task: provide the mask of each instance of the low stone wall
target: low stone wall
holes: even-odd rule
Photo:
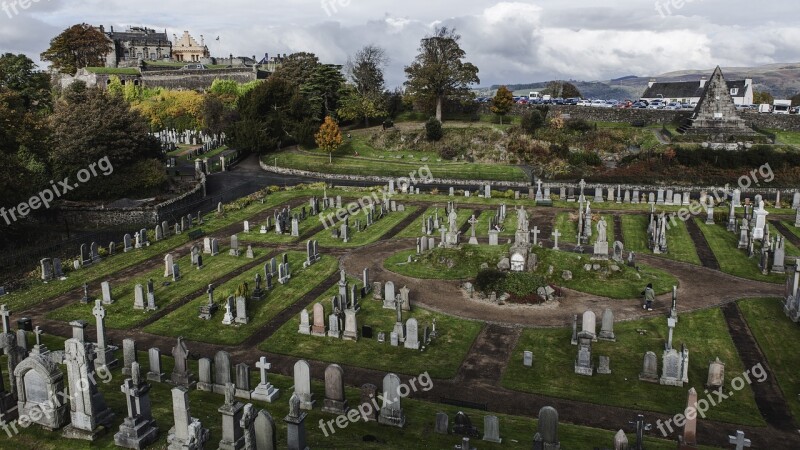
[[[680,119],[692,116],[690,111],[680,110],[676,111],[672,110],[626,109],[577,106],[551,106],[549,116],[556,117],[562,114],[569,114],[571,118],[580,119],[592,122],[632,123],[636,121],[642,121],[647,125],[656,124],[660,125],[676,122]],[[748,125],[764,129],[776,129],[784,131],[800,131],[800,115],[785,115],[750,113],[751,112],[741,114]],[[510,115],[520,115],[532,107],[525,105],[515,105]],[[491,114],[488,104],[483,104],[480,109],[480,114]]]
[[[218,79],[227,80],[233,80],[239,83],[245,83],[259,79],[265,79],[270,73],[247,68],[239,69],[225,69],[198,71],[182,71],[178,70],[146,71],[141,74],[141,81],[144,86],[149,87],[159,87],[169,89],[188,89],[197,90],[208,89],[214,81]]]
[[[87,229],[92,227],[103,228],[110,228],[133,225],[142,226],[154,226],[160,223],[165,215],[172,211],[178,210],[194,204],[206,196],[206,178],[203,174],[197,184],[189,191],[169,200],[154,206],[126,208],[109,208],[101,206],[89,207],[81,207],[63,206],[55,210],[58,221],[81,225],[81,228]]]
[[[404,177],[372,176],[329,174],[286,168],[271,166],[260,160],[260,167],[266,171],[279,174],[311,178],[315,178],[326,181],[336,180],[347,181],[374,182],[377,184],[387,184],[390,180],[394,180],[399,184],[398,180],[405,182],[408,178]],[[530,183],[522,182],[477,180],[461,180],[437,178],[433,178],[424,182],[410,182],[415,185],[438,184],[460,186],[467,186],[472,185],[476,186],[489,184],[493,187],[522,188],[527,189]]]

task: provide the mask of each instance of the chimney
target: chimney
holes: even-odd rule
[[[707,78],[706,76],[702,76],[700,80],[700,88],[704,88],[706,84],[707,80]]]
[[[649,81],[648,85],[649,89],[650,87],[651,89],[656,82],[656,80],[655,78],[651,78]]]

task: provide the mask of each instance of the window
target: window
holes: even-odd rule
[[[723,120],[723,116],[722,113],[721,113],[717,112],[719,113],[714,113],[714,120],[721,121]]]
[[[738,88],[733,88],[729,90],[732,96],[734,96],[738,95]]]

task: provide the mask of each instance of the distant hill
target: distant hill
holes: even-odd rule
[[[654,76],[640,76],[630,75],[605,81],[570,81],[578,88],[585,98],[618,99],[636,99],[642,94],[651,78],[664,82],[687,81],[699,81],[702,76],[710,76],[714,68],[698,70],[693,69],[670,72]],[[754,91],[768,91],[777,99],[787,99],[800,93],[800,63],[783,63],[766,65],[757,67],[722,67],[726,79],[739,79],[752,78],[754,83]],[[548,81],[507,86],[517,95],[526,95],[531,91],[544,89]],[[478,89],[479,95],[486,96],[493,95],[499,86],[495,85],[488,88]]]

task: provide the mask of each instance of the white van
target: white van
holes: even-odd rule
[[[783,114],[788,115],[791,108],[791,100],[774,100],[773,107],[773,114]]]

